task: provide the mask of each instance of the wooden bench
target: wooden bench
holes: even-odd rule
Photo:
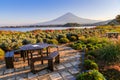
[[[5,55],[6,68],[14,68],[14,63],[13,65],[14,57],[14,51],[9,51],[11,52],[7,52]]]
[[[48,60],[48,69],[51,69],[49,70],[54,71],[54,64],[53,60],[55,57],[55,63],[60,63],[59,54],[59,53],[60,52],[56,51],[52,53],[51,53],[47,56],[41,57],[37,57],[30,60],[30,62],[31,72],[36,73],[35,67],[34,64],[36,61],[47,60]]]

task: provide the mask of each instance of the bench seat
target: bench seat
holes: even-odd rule
[[[14,51],[9,51],[11,52],[6,52],[5,56],[6,68],[14,68],[14,63],[13,65],[14,57]]]
[[[34,63],[37,61],[48,60],[48,69],[52,70],[51,71],[55,70],[53,69],[54,65],[53,59],[55,58],[55,63],[59,63],[60,62],[59,59],[59,52],[58,51],[54,51],[54,52],[49,54],[48,56],[38,57],[32,58],[30,61],[31,71],[34,73],[36,73],[34,66]]]

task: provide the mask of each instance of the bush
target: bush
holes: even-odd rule
[[[40,37],[38,40],[37,38],[37,43],[42,43],[43,41],[42,37],[41,39]]]
[[[86,54],[93,56],[94,57],[98,57],[100,55],[96,52],[99,50],[93,50],[91,51],[90,51]]]
[[[99,49],[98,54],[99,52],[99,59],[107,63],[120,63],[120,43],[116,44],[111,44],[103,48]]]
[[[86,72],[78,75],[77,78],[77,80],[106,80],[104,76],[97,70],[93,70]]]
[[[25,38],[22,42],[23,45],[30,44],[30,41],[26,39]]]
[[[100,72],[105,76],[106,76],[106,79],[109,80],[120,80],[119,76],[120,78],[120,72],[118,70],[114,69],[107,69]]]
[[[61,34],[59,35],[58,36],[58,40],[62,38],[66,38],[67,37],[66,34]]]
[[[50,39],[52,40],[48,40],[47,43],[52,44],[58,44],[58,41],[55,39]]]
[[[70,36],[70,41],[76,41],[77,39],[77,37],[75,36]]]
[[[58,41],[61,43],[68,43],[70,41],[66,38],[62,38]]]
[[[95,57],[91,55],[87,55],[86,58],[86,59],[93,60],[95,59]]]
[[[82,50],[83,48],[82,44],[75,44],[74,46],[73,44],[73,48],[77,50]]]
[[[0,50],[0,56],[4,56],[5,52],[1,49]]]
[[[84,63],[84,68],[87,70],[91,70],[95,69],[98,70],[98,66],[94,61],[90,60],[85,60]]]
[[[79,36],[78,39],[82,41],[85,41],[86,40],[85,36]]]

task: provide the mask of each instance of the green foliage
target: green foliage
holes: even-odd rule
[[[102,74],[97,70],[90,70],[92,71],[85,72],[81,74],[80,73],[77,77],[77,80],[106,80]]]
[[[25,38],[22,42],[23,45],[30,44],[30,41],[26,39]]]
[[[38,40],[37,38],[37,43],[42,43],[43,41],[42,37],[41,39],[40,37]]]
[[[30,44],[35,44],[36,43],[36,39],[24,39],[22,42],[23,45]]]
[[[70,36],[70,41],[77,41],[77,37],[75,36]]]
[[[120,63],[120,43],[116,43],[118,44],[110,44],[107,46],[98,50],[99,55],[99,59],[107,63]]]
[[[61,34],[59,35],[58,36],[58,40],[62,38],[66,38],[66,35],[65,34]]]
[[[91,55],[88,54],[86,57],[86,59],[93,60],[94,62],[95,57]]]
[[[59,42],[61,38],[65,38],[69,39],[71,41],[75,41],[79,40],[81,41],[80,44],[82,45],[78,45],[74,47],[77,49],[83,49],[81,48],[86,47],[86,44],[92,44],[92,47],[87,48],[91,50],[97,49],[104,46],[104,45],[108,45],[107,44],[106,42],[101,42],[101,39],[99,37],[105,36],[104,35],[105,33],[110,31],[114,29],[114,31],[120,32],[120,28],[119,26],[114,28],[110,26],[105,27],[104,25],[103,27],[99,27],[92,29],[75,29],[59,30],[36,30],[24,32],[20,32],[14,31],[15,32],[9,31],[0,31],[0,48],[4,50],[4,51],[17,49],[19,46],[27,44],[34,44],[40,42],[47,42],[51,39],[57,39]],[[90,40],[88,40],[88,38],[92,37],[95,36],[94,39]],[[100,39],[97,41],[95,37],[96,37]],[[68,40],[66,41],[69,42]],[[77,44],[76,42],[75,45]]]
[[[2,56],[3,57],[5,53],[1,48],[0,50],[0,56]]]
[[[116,20],[120,25],[120,15],[118,15],[116,16]]]
[[[94,70],[92,69],[98,70],[98,66],[94,61],[90,60],[85,60],[84,62],[84,66],[85,70]]]
[[[47,43],[52,44],[58,44],[58,41],[55,39],[51,39],[47,41]]]
[[[62,38],[58,41],[61,43],[68,43],[70,41],[66,38]]]
[[[93,50],[91,51],[90,51],[86,54],[89,55],[90,55],[96,58],[97,57],[99,57],[98,50]]]
[[[68,23],[63,26],[68,27],[75,27],[80,26],[80,24],[76,23]]]
[[[73,43],[75,44],[71,44],[71,48],[72,47],[77,50],[82,50],[83,48],[82,44],[78,43],[79,44]]]
[[[104,70],[100,72],[105,76],[107,80],[120,80],[120,72],[118,70],[114,69],[106,69],[108,70]]]
[[[91,37],[92,38],[88,38],[80,40],[72,44],[71,47],[73,47],[75,49],[80,50],[86,47],[88,50],[93,50],[101,48],[107,45],[107,44],[109,40],[105,38],[101,38]]]

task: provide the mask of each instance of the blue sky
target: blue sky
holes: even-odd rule
[[[31,24],[41,22],[48,21],[56,18],[68,12],[70,12],[80,17],[85,18],[100,20],[102,20],[113,19],[116,15],[120,14],[120,0],[0,0],[0,25],[12,25],[27,24]]]

